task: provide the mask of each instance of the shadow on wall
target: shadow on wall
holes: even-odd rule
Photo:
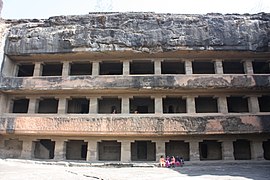
[[[220,163],[216,162],[218,163],[204,164],[202,163],[194,165],[186,165],[182,167],[170,168],[173,170],[187,176],[199,178],[200,177],[204,179],[210,179],[215,177],[220,176],[221,179],[239,179],[239,177],[251,179],[261,180],[265,180],[269,179],[269,176],[270,162],[258,163],[247,162],[239,163],[232,163],[228,164]]]

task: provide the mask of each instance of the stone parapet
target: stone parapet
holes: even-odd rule
[[[100,90],[104,89],[117,90],[138,90],[136,89],[145,90],[170,90],[209,89],[235,90],[239,89],[244,90],[267,90],[270,86],[270,82],[269,75],[219,75],[215,74],[207,75],[199,74],[201,75],[154,75],[126,76],[118,75],[114,76],[112,75],[108,76],[104,75],[96,76],[80,76],[58,77],[27,77],[23,78],[13,77],[0,77],[0,90],[4,91],[29,90],[41,91],[48,90],[73,90],[79,89],[80,91],[85,90]]]
[[[194,116],[182,115],[168,115],[164,116],[148,115],[98,115],[70,115],[66,116],[62,115],[19,115],[15,116],[6,114],[0,118],[0,134],[22,134],[29,135],[33,134],[46,135],[74,135],[78,136],[85,135],[102,135],[106,136],[117,135],[123,136],[130,135],[142,136],[149,135],[153,136],[166,135],[178,135],[213,134],[235,134],[258,133],[269,133],[270,127],[270,115],[222,115],[198,115]]]

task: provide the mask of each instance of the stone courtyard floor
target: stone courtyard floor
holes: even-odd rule
[[[72,163],[68,162],[62,162],[34,161],[10,159],[0,159],[0,179],[7,180],[16,180],[21,179],[26,180],[30,179],[45,180],[49,179],[54,180],[63,179],[70,179],[74,180],[79,179],[98,180],[96,179],[111,180],[172,180],[189,179],[222,180],[270,180],[270,162],[268,161],[259,162],[253,161],[243,161],[238,163],[232,162],[205,162],[193,163],[187,162],[184,167],[170,168],[164,168],[154,167],[150,164],[138,163],[133,165],[139,166],[141,167],[120,167],[116,165],[110,165],[99,167],[97,167],[98,163],[93,167],[86,163],[82,163],[76,162]]]

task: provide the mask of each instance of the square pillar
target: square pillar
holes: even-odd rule
[[[94,162],[98,161],[98,153],[97,140],[87,140],[88,144],[87,151],[87,156],[86,161],[89,161]]]
[[[254,160],[264,160],[264,154],[263,145],[263,141],[258,140],[254,140],[252,141],[251,142],[251,159]]]
[[[90,97],[89,109],[89,113],[92,114],[97,114],[98,112],[98,98],[96,97]]]
[[[225,113],[223,114],[228,113],[227,100],[226,96],[220,96],[217,98],[218,106],[218,112],[221,113]]]
[[[161,75],[161,60],[156,60],[155,59],[154,64],[155,75]]]
[[[155,97],[155,114],[162,114],[163,112],[163,106],[162,97],[161,96],[159,97]]]
[[[196,113],[195,101],[195,97],[193,96],[187,96],[186,99],[187,113]]]
[[[243,62],[244,68],[244,70],[246,74],[253,74],[253,71],[252,60],[247,60],[243,61],[244,63]]]
[[[8,105],[8,100],[7,95],[0,93],[0,102],[1,106],[0,111],[0,115],[6,112],[7,111],[6,107],[8,106],[7,103]],[[9,112],[12,112],[12,107],[10,107],[11,111]]]
[[[122,140],[121,143],[121,161],[124,162],[130,162],[131,160],[131,141],[127,140]]]
[[[37,104],[38,104],[37,97],[29,97],[29,103],[28,112],[29,114],[33,114],[37,112],[37,107],[38,109]]]
[[[33,75],[34,76],[41,76],[42,68],[42,63],[40,62],[35,62],[34,70]]]
[[[192,61],[190,60],[185,60],[185,73],[188,74],[193,74],[192,63]]]
[[[199,145],[199,141],[197,140],[191,140],[193,141],[189,141],[190,153],[190,161],[198,161],[200,160]]]
[[[123,61],[123,75],[127,75],[126,76],[130,74],[130,63],[127,59],[126,61]]]
[[[233,140],[226,140],[222,141],[222,154],[223,160],[234,160],[234,153],[233,155],[234,151],[233,144]]]
[[[215,60],[214,61],[215,69],[215,73],[218,74],[223,74],[223,67],[222,60],[221,59],[217,59]]]
[[[121,108],[121,113],[124,114],[129,114],[130,113],[129,106],[129,97],[127,96],[123,96],[122,99],[121,104],[122,102],[121,106],[122,110]]]
[[[26,159],[32,159],[33,154],[34,144],[32,140],[30,139],[24,139],[23,142],[22,147],[21,158]]]
[[[70,65],[68,61],[63,61],[62,75],[62,77],[68,77],[69,75],[70,69]]]
[[[63,97],[59,96],[61,97],[56,97],[59,98],[58,107],[58,114],[65,114],[67,111],[67,97]]]
[[[156,142],[155,140],[156,146],[156,162],[157,160],[157,163],[162,155],[165,159],[166,158],[165,149],[165,145],[166,141],[162,140],[157,140]]]
[[[62,140],[55,140],[55,149],[54,156],[54,160],[65,160],[66,158],[66,141]]]
[[[96,61],[92,63],[92,75],[95,76],[99,75],[99,63],[100,62]]]
[[[249,112],[254,113],[260,112],[259,104],[258,99],[256,96],[251,96],[248,98],[248,102]]]

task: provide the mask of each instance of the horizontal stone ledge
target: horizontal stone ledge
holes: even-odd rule
[[[211,134],[235,134],[258,133],[270,133],[270,115],[261,115],[215,116],[141,116],[133,117],[129,116],[113,117],[107,117],[103,116],[95,117],[87,116],[89,117],[78,117],[74,116],[70,117],[66,116],[55,116],[6,116],[0,118],[0,132],[3,134],[34,134],[32,133],[58,135],[63,134],[94,135],[131,135],[135,134],[140,135],[166,135]]]
[[[130,75],[129,76],[117,75],[84,76],[54,77],[47,76],[41,77],[2,77],[0,80],[0,89],[4,91],[7,90],[11,91],[14,90],[71,90],[73,91],[77,89],[84,90],[93,90],[112,89],[110,90],[119,89],[140,89],[144,90],[159,89],[157,90],[166,89],[215,89],[242,89],[256,89],[260,90],[265,89],[269,89],[270,85],[270,75],[231,75],[225,74],[221,75],[215,74],[202,74],[186,75]]]

